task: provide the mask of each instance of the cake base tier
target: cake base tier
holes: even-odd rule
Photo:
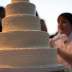
[[[20,67],[8,68],[0,68],[0,72],[53,72],[58,71],[59,72],[64,71],[64,66],[60,64],[53,64],[55,65],[51,65],[41,66],[37,66],[25,67]]]

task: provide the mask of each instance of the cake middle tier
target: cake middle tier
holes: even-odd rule
[[[28,48],[34,47],[33,48],[35,47],[40,48],[46,48],[47,47],[48,49],[48,33],[39,31],[15,31],[13,32],[6,32],[0,33],[0,48],[25,48],[23,47]]]
[[[30,15],[18,14],[20,15],[15,15],[9,16],[4,18],[3,23],[3,32],[14,31],[19,31],[32,30],[40,30],[41,28],[40,23],[40,19],[38,17]]]

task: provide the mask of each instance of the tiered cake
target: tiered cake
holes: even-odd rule
[[[6,8],[6,16],[3,21],[3,31],[4,32],[0,33],[0,65],[4,66],[2,67],[6,67],[10,68],[9,67],[13,68],[22,67],[34,67],[34,66],[38,67],[50,65],[56,64],[56,49],[50,48],[49,49],[48,42],[48,33],[44,32],[39,29],[41,29],[40,25],[40,21],[39,17],[36,17],[36,9],[35,5],[31,3],[27,0],[12,0],[12,3],[7,5]]]

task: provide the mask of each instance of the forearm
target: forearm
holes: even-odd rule
[[[72,62],[72,54],[70,52],[70,54],[62,49],[60,48],[58,48],[57,51],[60,56],[69,63],[71,64]]]

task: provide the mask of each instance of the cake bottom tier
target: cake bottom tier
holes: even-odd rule
[[[60,64],[55,64],[51,65],[47,65],[41,66],[36,66],[24,67],[20,67],[8,68],[0,68],[0,72],[64,72],[65,68],[64,69],[64,65]]]
[[[36,48],[32,49],[34,48],[7,48],[9,49],[4,48],[6,49],[1,50],[3,49],[0,49],[0,65],[8,67],[21,66],[39,66],[43,65],[56,64],[56,49],[50,48],[43,48],[45,49],[41,48],[43,49],[39,48],[40,49]]]

